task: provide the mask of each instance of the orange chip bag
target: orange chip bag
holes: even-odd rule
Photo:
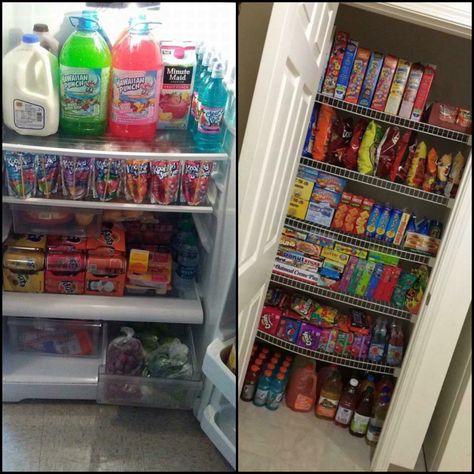
[[[432,191],[436,178],[437,166],[438,154],[435,148],[433,146],[428,153],[427,158],[424,180],[422,186],[423,191],[430,192]]]
[[[335,110],[330,106],[323,104],[321,107],[315,133],[312,154],[314,160],[321,161],[325,161],[329,143],[331,138],[332,130],[335,121],[337,117]]]

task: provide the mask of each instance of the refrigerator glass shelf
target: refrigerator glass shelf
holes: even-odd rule
[[[350,112],[354,114],[391,124],[397,125],[404,128],[435,136],[470,145],[471,143],[471,135],[447,129],[421,122],[414,121],[406,119],[387,113],[378,111],[356,104],[349,103],[318,92],[315,101],[322,104],[326,104],[338,109]]]
[[[388,374],[396,377],[398,376],[398,372],[397,368],[391,366],[354,359],[349,357],[332,354],[317,350],[312,350],[304,348],[295,344],[258,330],[256,338],[266,342],[267,342],[289,351],[314,359],[360,370],[368,371],[374,373]]]
[[[424,255],[404,250],[402,248],[388,244],[382,243],[374,239],[363,236],[355,236],[338,231],[318,224],[312,223],[292,217],[287,217],[285,221],[285,225],[294,229],[317,234],[321,236],[336,240],[336,241],[370,251],[373,250],[397,257],[404,260],[420,264],[425,264],[433,268],[435,261],[435,257]]]
[[[329,300],[343,303],[352,306],[364,309],[368,311],[379,313],[388,316],[393,317],[414,323],[416,319],[416,316],[405,310],[400,309],[381,303],[353,296],[333,290],[328,288],[306,283],[289,277],[277,274],[274,269],[270,281],[275,284],[302,291],[317,297],[321,297]]]
[[[356,171],[350,170],[321,161],[314,160],[310,158],[301,157],[300,164],[304,166],[314,168],[330,174],[338,176],[357,182],[363,183],[378,188],[401,194],[417,199],[452,208],[455,200],[448,198],[443,195],[439,195],[401,184],[396,183],[374,176],[365,175]]]
[[[188,130],[158,131],[154,139],[150,141],[138,140],[127,140],[107,135],[99,137],[79,137],[63,136],[59,133],[45,137],[26,136],[18,134],[4,126],[3,131],[3,151],[20,151],[34,153],[45,153],[71,156],[102,157],[121,159],[172,160],[206,160],[215,161],[228,159],[228,154],[222,149],[218,152],[198,152],[195,143]]]

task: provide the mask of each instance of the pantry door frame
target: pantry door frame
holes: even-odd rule
[[[283,3],[275,2],[273,6],[256,83],[239,161],[239,222],[238,279],[238,394],[241,390],[274,262],[306,133],[319,81],[324,69],[331,44],[331,34],[338,3]]]

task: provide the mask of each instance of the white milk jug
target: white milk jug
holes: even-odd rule
[[[5,55],[3,63],[3,116],[5,125],[20,134],[25,135],[47,136],[57,132],[59,123],[59,76],[58,61],[55,56],[40,46],[40,41],[38,35],[26,34],[22,38],[22,43]]]

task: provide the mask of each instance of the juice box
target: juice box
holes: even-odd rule
[[[353,66],[357,51],[358,46],[358,42],[354,40],[349,40],[345,51],[341,67],[337,81],[336,86],[334,93],[334,97],[337,99],[344,99]]]
[[[350,256],[350,257],[338,286],[338,290],[342,292],[346,292],[353,274],[358,261],[358,258],[354,256]]]
[[[393,245],[395,245],[399,246],[401,243],[405,234],[405,231],[409,221],[411,214],[408,212],[404,211],[400,219],[400,223],[397,230],[393,241]]]
[[[398,59],[397,57],[391,55],[387,55],[384,60],[384,64],[383,64],[372,101],[370,107],[375,110],[384,111],[388,97],[393,78],[397,67]]]
[[[298,197],[292,196],[289,205],[287,213],[288,216],[303,220],[305,219],[307,213],[309,202]]]
[[[424,65],[423,76],[420,83],[414,104],[412,110],[410,119],[416,121],[420,121],[423,113],[424,109],[429,93],[430,88],[435,75],[436,69],[435,65],[428,64]]]
[[[351,103],[357,104],[359,97],[359,95],[365,75],[368,63],[370,56],[370,50],[363,48],[358,48],[351,75],[344,100]]]
[[[309,204],[306,219],[307,221],[323,225],[329,227],[337,207],[341,198],[341,194],[332,192],[315,186],[312,195],[312,199]]]
[[[344,179],[339,177],[324,173],[319,171],[315,182],[315,186],[324,189],[338,193],[342,193],[348,182]]]
[[[384,57],[382,53],[372,52],[370,60],[368,65],[366,74],[360,93],[358,102],[360,106],[370,107],[376,86],[382,66]]]
[[[160,46],[163,63],[163,77],[159,103],[159,117],[157,129],[187,129],[188,122],[193,91],[196,61],[195,45],[189,42],[183,42],[161,41]]]
[[[349,255],[353,255],[359,258],[366,259],[368,254],[368,251],[356,248],[348,245],[344,245],[339,243],[336,243],[334,249],[335,250],[345,253]]]
[[[311,197],[314,185],[314,182],[304,179],[297,177],[294,184],[293,191],[293,196],[302,200],[309,201]]]
[[[282,315],[282,311],[277,308],[269,306],[264,306],[262,311],[260,320],[259,325],[259,329],[267,333],[274,335],[276,334],[280,321]]]
[[[300,328],[297,340],[297,345],[311,350],[317,350],[318,348],[322,330],[311,324],[303,322]]]
[[[359,210],[359,214],[356,219],[355,224],[353,229],[353,233],[357,235],[364,235],[366,231],[366,228],[372,208],[375,203],[375,201],[369,198],[364,198],[364,199]]]
[[[403,59],[399,59],[396,72],[391,86],[389,96],[385,108],[385,112],[391,114],[396,115],[399,109],[403,94],[408,78],[411,66],[411,62],[407,61]]]
[[[322,257],[345,265],[348,263],[350,256],[344,253],[331,249],[327,248],[323,248],[321,255]]]
[[[342,229],[344,223],[345,217],[350,207],[350,203],[352,199],[353,194],[346,192],[342,192],[341,200],[336,210],[333,220],[331,224],[331,228],[338,229]]]
[[[364,197],[353,195],[351,201],[350,207],[346,215],[343,226],[341,230],[347,233],[353,233],[355,228],[357,217],[358,219],[361,209]]]
[[[349,39],[349,34],[344,32],[337,32],[334,42],[332,51],[329,59],[325,77],[321,93],[333,96],[344,56],[345,49]]]
[[[423,65],[416,63],[412,65],[412,66],[408,80],[404,92],[402,101],[398,115],[403,118],[410,119],[412,111],[417,94],[423,75]]]

